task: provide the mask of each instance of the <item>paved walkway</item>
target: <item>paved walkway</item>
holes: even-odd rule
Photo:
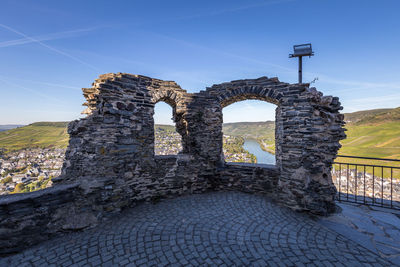
[[[304,265],[319,266],[390,266],[389,262],[351,240],[322,225],[303,214],[299,214],[278,206],[261,196],[230,192],[216,192],[182,197],[162,201],[156,204],[144,203],[128,210],[93,229],[56,238],[29,249],[20,254],[0,260],[0,266],[23,266],[27,265],[44,266],[48,265],[61,266],[80,266],[93,265],[114,266],[118,265],[151,266],[206,266],[210,265],[229,266],[300,266]]]
[[[331,216],[319,218],[318,222],[323,225],[351,239],[386,259],[392,262],[395,266],[400,266],[400,211],[393,210],[370,206],[342,202],[337,204],[341,207],[342,211]]]

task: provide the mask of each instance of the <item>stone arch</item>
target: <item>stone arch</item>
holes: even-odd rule
[[[123,176],[138,164],[142,168],[154,168],[154,138],[148,138],[154,135],[154,121],[153,116],[155,102],[163,101],[173,106],[174,114],[178,132],[184,137],[186,124],[181,122],[182,112],[185,108],[185,100],[189,94],[174,82],[150,78],[145,76],[120,73],[115,74],[111,73],[100,76],[94,83],[92,87],[83,89],[87,108],[83,113],[88,115],[86,118],[72,122],[69,126],[70,141],[62,173],[68,179],[74,179],[74,177],[83,177],[108,176],[112,177]],[[99,165],[95,168],[89,167],[85,169],[84,165],[88,166]]]
[[[281,89],[287,87],[289,84],[281,82],[276,78],[261,77],[257,79],[239,80],[230,82],[226,82],[221,84],[215,85],[209,88],[207,88],[207,92],[212,96],[217,98],[222,107],[224,107],[230,104],[238,101],[238,99],[254,99],[261,100],[272,103],[278,105],[282,97],[282,93]]]
[[[334,210],[334,199],[336,190],[332,182],[330,172],[333,161],[340,146],[339,141],[345,137],[343,126],[343,117],[339,112],[342,108],[337,97],[325,96],[314,88],[309,88],[309,84],[290,84],[281,82],[276,78],[261,77],[257,79],[240,80],[214,85],[206,90],[209,95],[216,99],[221,109],[231,103],[246,99],[259,99],[276,104],[276,164],[280,173],[277,188],[277,194],[280,202],[294,209],[303,210],[311,210],[316,213],[326,213]],[[221,139],[218,148],[223,147]]]
[[[274,112],[275,122],[275,129],[277,128],[276,125],[280,120],[279,106],[278,107],[279,102],[275,101],[272,101],[272,99],[267,97],[262,96],[253,94],[238,94],[234,96],[226,99],[227,100],[222,101],[221,104],[222,109],[229,106],[229,105],[248,100],[257,100],[271,104],[274,104],[275,108],[275,114]],[[279,143],[280,138],[281,137],[276,134],[280,132],[279,131],[275,131],[274,138],[277,144],[278,143]],[[275,146],[275,155],[278,159],[280,151],[278,147],[279,146]],[[223,154],[221,156],[221,161],[225,161],[226,164],[227,162],[223,159],[225,158]],[[275,164],[276,166],[276,161]]]
[[[155,104],[161,101],[168,103],[171,107],[175,108],[181,97],[180,97],[172,90],[164,90],[160,92],[159,90],[157,91],[152,91],[152,102]]]
[[[181,135],[182,139],[182,147],[183,145],[182,153],[187,153],[188,149],[187,142],[187,123],[184,118],[184,115],[187,109],[187,98],[190,98],[190,94],[189,94],[173,81],[166,81],[150,91],[151,97],[152,95],[151,101],[154,105],[160,102],[164,102],[171,106],[173,113],[173,119],[177,132]],[[154,107],[152,113],[154,115]],[[154,126],[154,120],[153,123]]]
[[[173,90],[168,89],[170,90],[163,90],[151,91],[152,96],[152,100],[151,100],[154,105],[160,102],[164,102],[166,103],[172,108],[173,112],[173,120],[175,123],[180,120],[179,119],[176,114],[177,109],[181,111],[182,107],[177,105],[183,105],[182,96],[182,92],[176,92]]]
[[[234,95],[230,96],[223,95],[221,100],[220,103],[222,107],[223,108],[232,104],[238,102],[246,100],[258,100],[267,102],[272,104],[279,105],[279,101],[274,98],[270,97],[268,97],[268,95],[264,93],[249,93],[245,92],[241,93],[242,92],[236,92]]]
[[[172,156],[181,153],[183,153],[183,140],[186,133],[184,124],[182,128],[182,126],[181,117],[178,116],[176,112],[176,102],[172,99],[168,97],[162,97],[155,101],[154,102],[154,109],[152,110],[153,114],[153,123],[154,131],[153,138],[154,152],[154,156],[156,157],[161,156],[156,153],[157,133],[156,123],[154,119],[154,118],[156,114],[156,105],[161,102],[162,102],[171,108],[172,109],[167,112],[173,111],[168,115],[172,115],[173,126],[180,137],[180,145],[182,146],[181,150],[178,151],[178,153],[167,154],[168,156]],[[162,138],[157,141],[161,141]],[[164,139],[164,145],[166,144]]]
[[[87,107],[85,113],[87,117],[70,123],[68,129],[70,140],[62,172],[63,176],[58,182],[82,181],[85,185],[96,185],[102,196],[109,200],[114,205],[121,205],[154,196],[204,191],[208,189],[230,189],[232,185],[226,177],[232,174],[221,161],[222,147],[222,108],[239,100],[252,99],[263,100],[277,105],[276,114],[276,166],[273,170],[245,169],[236,168],[234,172],[241,173],[236,188],[248,192],[273,193],[282,204],[296,210],[326,213],[333,211],[335,190],[330,173],[332,163],[340,146],[339,141],[345,137],[343,126],[343,115],[338,112],[342,109],[337,97],[325,96],[314,88],[309,88],[309,84],[290,84],[281,82],[276,78],[263,77],[256,79],[240,80],[214,85],[199,93],[189,94],[174,82],[155,79],[139,75],[118,73],[101,75],[94,83],[92,87],[83,89]],[[154,136],[154,104],[161,100],[173,106],[176,128],[182,136],[183,153],[174,158],[163,161],[155,158],[152,136]],[[103,192],[106,188],[111,191]]]
[[[276,105],[275,118],[275,122],[276,164],[281,169],[282,156],[281,155],[282,151],[280,148],[280,143],[282,142],[281,117],[282,114],[281,109],[281,105],[283,93],[290,85],[290,84],[280,82],[277,78],[260,77],[259,79],[240,80],[214,85],[206,90],[208,93],[218,100],[221,110],[228,105],[241,101],[248,100],[261,100]],[[218,147],[221,149],[220,155],[223,162],[222,145],[222,138]]]
[[[35,207],[31,207],[16,215],[16,221],[29,227],[36,215],[41,218],[42,230],[27,235],[24,228],[12,229],[5,228],[14,241],[6,244],[5,252],[13,251],[27,240],[39,240],[52,233],[66,230],[64,226],[69,225],[73,229],[91,225],[108,212],[117,211],[143,200],[157,200],[161,197],[203,192],[209,190],[238,190],[250,193],[268,194],[276,198],[279,203],[294,210],[322,214],[333,212],[335,208],[334,198],[336,193],[331,176],[332,163],[340,147],[339,141],[345,138],[344,115],[339,113],[342,107],[337,97],[327,96],[306,84],[289,84],[280,82],[275,78],[262,77],[258,79],[240,80],[216,85],[194,94],[190,94],[183,90],[174,82],[150,78],[145,76],[121,73],[100,75],[90,88],[83,88],[87,108],[84,112],[87,117],[71,122],[68,127],[70,138],[62,170],[62,176],[53,179],[54,188],[11,198],[4,199],[6,212],[12,205],[31,202]],[[271,169],[251,166],[224,166],[220,161],[222,133],[222,107],[242,99],[260,99],[277,104],[277,129],[279,137],[279,163]],[[151,147],[152,141],[150,137],[154,130],[153,117],[154,103],[162,100],[174,105],[178,130],[184,133],[186,152],[170,158],[156,158]],[[79,218],[84,215],[84,224]],[[44,200],[46,205],[39,207]]]

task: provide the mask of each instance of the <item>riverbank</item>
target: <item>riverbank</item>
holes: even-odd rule
[[[245,138],[241,137],[225,135],[223,137],[223,151],[226,163],[227,162],[238,162],[251,163],[255,163],[258,161],[257,160],[256,156],[244,148]]]
[[[275,144],[273,141],[272,145],[270,142],[270,144],[266,143],[263,139],[257,139],[257,141],[259,144],[262,150],[272,154],[275,155]]]
[[[256,162],[259,164],[275,164],[275,155],[267,151],[264,151],[258,140],[254,139],[246,139],[244,140],[243,149],[244,149],[255,156],[256,158]]]

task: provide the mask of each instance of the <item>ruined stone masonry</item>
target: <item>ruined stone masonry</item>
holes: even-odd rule
[[[235,190],[250,193],[268,194],[280,204],[298,211],[305,211],[317,214],[327,214],[335,210],[334,198],[336,190],[331,177],[331,166],[340,146],[339,141],[345,137],[343,115],[339,113],[342,108],[337,97],[325,96],[307,84],[290,84],[281,82],[276,78],[261,77],[257,79],[239,80],[215,85],[197,93],[188,93],[173,81],[166,81],[133,74],[118,73],[101,75],[90,88],[83,88],[87,108],[84,112],[88,117],[69,123],[70,142],[66,154],[61,176],[54,181],[55,187],[36,193],[37,197],[12,195],[0,199],[0,253],[9,253],[34,243],[61,230],[81,229],[96,224],[105,215],[144,200],[156,200],[162,197],[205,192],[211,190]],[[230,104],[247,99],[263,100],[276,105],[276,165],[227,164],[224,160],[222,145],[222,109]],[[154,156],[154,105],[162,100],[172,106],[177,131],[182,137],[182,151],[176,156]],[[40,230],[34,227],[38,219],[43,226]],[[63,197],[62,203],[57,199],[58,194]]]

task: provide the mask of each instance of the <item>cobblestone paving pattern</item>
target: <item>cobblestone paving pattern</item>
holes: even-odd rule
[[[390,266],[389,262],[354,242],[316,223],[307,216],[279,207],[264,197],[234,192],[218,192],[180,197],[175,199],[163,200],[157,204],[143,203],[116,216],[95,228],[81,232],[65,235],[40,244],[16,255],[0,260],[0,266],[100,266],[222,266]]]

